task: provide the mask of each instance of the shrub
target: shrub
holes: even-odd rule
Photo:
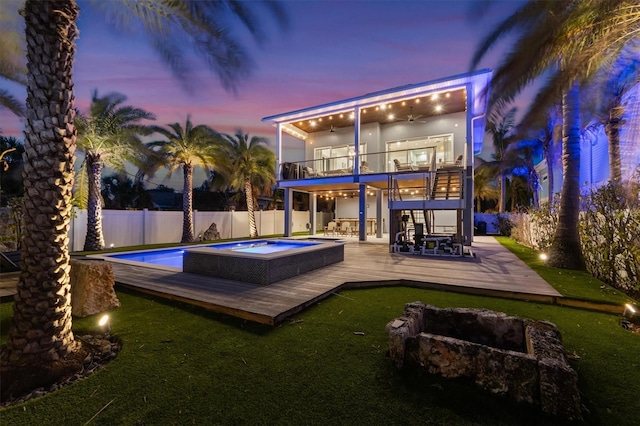
[[[509,214],[501,214],[503,213],[497,215],[496,221],[494,224],[498,230],[501,235],[509,237],[511,235],[514,224],[511,219]]]
[[[623,183],[613,182],[590,190],[582,196],[579,226],[581,245],[587,269],[590,274],[636,298],[640,296],[640,173],[636,173],[629,181]],[[541,205],[540,209],[512,215],[513,226],[512,237],[520,243],[540,251],[548,251],[553,241],[558,218],[558,204],[551,206],[547,203]],[[554,199],[559,203],[559,196]]]
[[[591,274],[603,281],[626,292],[631,295],[640,295],[640,175],[636,175],[632,180],[624,184],[614,181],[593,190],[583,198],[584,209],[579,226],[582,247],[587,269]]]

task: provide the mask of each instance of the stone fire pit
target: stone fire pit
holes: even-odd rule
[[[386,329],[389,339],[390,357],[397,368],[416,368],[448,378],[465,377],[474,380],[476,384],[491,392],[540,406],[543,412],[569,420],[581,420],[580,396],[577,387],[577,374],[567,361],[559,332],[553,323],[515,318],[499,312],[473,309],[442,309],[419,302],[413,302],[405,305],[405,315],[388,323]]]

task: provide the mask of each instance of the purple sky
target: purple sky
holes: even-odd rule
[[[289,11],[291,22],[290,30],[284,34],[271,33],[271,40],[259,49],[253,42],[248,45],[257,66],[249,79],[240,83],[237,95],[225,92],[214,75],[203,64],[196,65],[196,92],[190,95],[159,61],[143,39],[113,35],[93,11],[82,13],[79,21],[80,37],[78,41],[74,71],[77,106],[82,112],[87,110],[92,90],[97,88],[100,94],[116,91],[126,95],[128,104],[149,110],[157,116],[156,124],[183,123],[189,113],[194,124],[206,124],[219,131],[232,132],[239,128],[251,134],[264,135],[275,141],[275,129],[260,121],[263,117],[412,83],[416,83],[467,72],[470,59],[479,38],[517,7],[520,1],[499,1],[492,11],[484,17],[468,18],[472,1],[451,0],[443,1],[350,1],[285,1],[284,6]],[[5,110],[0,109],[0,126],[4,135],[22,138],[22,123]],[[491,53],[478,68],[495,68],[500,60],[500,51]],[[24,89],[2,81],[2,85],[20,97],[27,97]]]

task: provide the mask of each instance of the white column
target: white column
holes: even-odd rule
[[[359,168],[360,164],[360,151],[359,147],[360,135],[360,116],[361,112],[360,107],[356,107],[354,111],[354,140],[355,150],[353,170],[353,174],[357,176],[360,174]]]
[[[276,159],[276,179],[281,181],[282,177],[282,166],[281,168],[282,162],[282,123],[276,123],[276,145],[275,149]]]
[[[462,233],[466,238],[464,244],[470,246],[473,238],[473,224],[474,220],[473,205],[473,193],[474,189],[473,184],[474,173],[473,166],[474,157],[473,138],[473,119],[472,117],[473,111],[474,96],[471,84],[467,84],[466,88],[467,94],[467,115],[466,119],[467,129],[466,133],[465,154],[466,159],[464,168],[465,172],[464,187],[464,199],[463,228]]]

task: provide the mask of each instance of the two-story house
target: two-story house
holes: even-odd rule
[[[425,234],[450,233],[467,246],[473,239],[473,157],[481,151],[485,128],[485,114],[492,70],[481,70],[436,80],[403,86],[267,117],[262,120],[276,126],[276,146],[278,185],[285,193],[285,235],[292,235],[292,190],[310,193],[311,233],[316,233],[315,214],[318,198],[332,198],[337,203],[352,203],[352,229],[363,242],[370,233],[380,238],[387,232],[391,243],[407,228],[423,229]],[[296,149],[284,148],[285,142]]]

